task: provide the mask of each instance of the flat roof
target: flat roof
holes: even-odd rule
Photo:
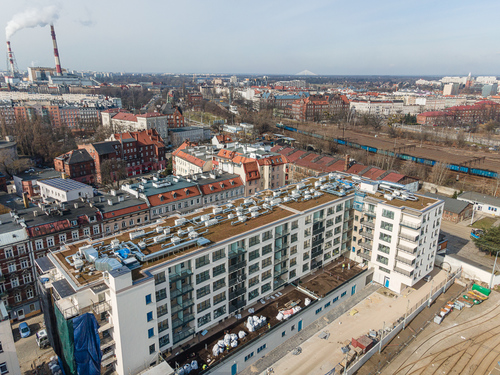
[[[87,189],[91,188],[90,186],[74,180],[70,179],[56,178],[52,178],[54,179],[40,181],[39,183],[47,185],[57,189],[62,190],[66,192],[83,189]]]
[[[249,198],[241,198],[216,206],[205,207],[187,215],[175,215],[152,222],[139,228],[135,228],[93,241],[88,239],[65,246],[59,251],[54,253],[56,259],[75,284],[81,286],[92,284],[101,278],[99,271],[81,272],[75,278],[75,270],[66,261],[66,257],[77,252],[79,248],[88,245],[93,245],[99,253],[110,258],[114,257],[124,265],[122,271],[132,272],[133,281],[146,277],[144,270],[176,259],[209,246],[225,246],[238,236],[261,229],[265,229],[268,224],[277,225],[291,217],[331,202],[352,199],[358,183],[345,174],[332,174],[315,178],[309,178],[298,184],[289,186],[273,191],[265,190]],[[411,195],[411,200],[394,199],[390,200],[384,196],[384,191],[364,196],[395,207],[407,207],[422,211],[439,200],[417,195]],[[132,258],[138,261],[129,269],[110,245],[112,240],[118,240],[120,249],[128,247],[138,256]],[[143,230],[131,241],[130,234]],[[196,236],[190,237],[189,232],[197,232]],[[244,219],[238,219],[244,214]]]

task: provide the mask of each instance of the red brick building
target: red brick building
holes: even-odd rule
[[[95,162],[86,149],[77,149],[61,155],[55,158],[54,161],[55,170],[61,172],[65,173],[65,175],[74,180],[85,183],[94,183],[95,166]]]
[[[446,112],[442,111],[432,111],[428,112],[425,112],[418,115],[417,116],[417,123],[423,125],[432,125],[430,126],[440,125],[444,123],[446,119],[450,115]]]
[[[326,118],[326,113],[339,113],[349,109],[349,102],[346,97],[339,95],[327,95],[321,96],[311,95],[311,96],[294,101],[291,107],[291,117],[301,121],[320,121]]]

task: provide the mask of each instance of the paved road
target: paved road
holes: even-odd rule
[[[442,220],[441,231],[448,237],[448,254],[456,254],[488,267],[493,267],[494,262],[494,258],[483,252],[479,251],[470,238],[470,234],[471,228],[467,226],[470,224],[470,220],[463,221],[457,224]],[[475,220],[479,219],[476,214]],[[496,226],[498,224],[497,220]]]

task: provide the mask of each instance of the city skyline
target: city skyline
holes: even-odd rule
[[[237,4],[221,0],[209,3],[194,1],[180,3],[170,2],[150,2],[138,7],[129,1],[116,2],[56,3],[52,1],[39,1],[35,3],[27,1],[5,4],[0,19],[5,27],[15,15],[34,8],[39,10],[52,6],[58,10],[55,22],[62,67],[71,70],[116,71],[143,73],[197,73],[276,74],[293,75],[306,69],[320,75],[465,75],[471,72],[477,75],[496,74],[495,58],[499,53],[494,46],[497,27],[494,23],[484,22],[484,13],[494,13],[500,9],[500,4],[490,1],[481,1],[481,8],[476,4],[464,1],[454,2],[446,1],[436,4],[430,1],[405,3],[390,1],[378,4],[365,1],[354,4],[326,1],[307,3],[295,1],[266,3],[259,1],[248,4]],[[25,70],[29,66],[54,66],[49,26],[19,29],[10,39],[20,69]]]

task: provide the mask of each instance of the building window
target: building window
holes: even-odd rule
[[[211,320],[211,314],[209,313],[199,318],[198,319],[198,327],[200,327],[210,322]]]
[[[388,211],[390,210],[383,209],[382,214],[382,216],[387,218],[390,219],[394,219],[394,212],[392,211]]]
[[[273,251],[272,246],[272,244],[271,244],[264,246],[262,249],[262,255],[265,255]]]
[[[286,331],[283,331],[282,333],[282,337],[285,337],[286,335]]]
[[[219,294],[214,296],[213,298],[213,302],[214,306],[225,300],[226,300],[226,293],[224,290],[223,292]]]
[[[213,277],[215,277],[221,274],[225,273],[225,264],[222,264],[213,268]]]
[[[225,282],[225,278],[223,278],[218,280],[213,283],[213,290],[214,292],[224,287],[225,287],[226,283]]]
[[[224,305],[214,310],[214,319],[217,319],[218,317],[223,315],[226,314],[226,306]]]
[[[207,255],[197,258],[195,262],[196,266],[197,269],[206,265],[210,263],[209,257],[210,256]]]
[[[197,290],[196,294],[198,299],[203,297],[209,294],[210,292],[210,285],[207,285]]]
[[[381,224],[381,229],[387,230],[388,231],[392,231],[393,229],[393,224],[392,224],[382,221]]]
[[[50,247],[54,246],[55,245],[54,240],[54,238],[52,237],[48,237],[47,240],[47,246]]]
[[[258,297],[259,293],[259,292],[258,288],[254,290],[249,293],[249,300],[251,300],[257,297]]]
[[[203,312],[211,307],[210,300],[211,299],[206,299],[208,300],[203,301],[197,305],[197,313]]]
[[[83,229],[83,232],[84,236],[90,236],[90,228],[87,227]]]
[[[169,334],[166,335],[161,337],[160,336],[159,342],[159,346],[160,348],[168,344],[169,344],[170,340],[169,342]]]
[[[14,298],[16,303],[17,303],[21,302],[22,298],[21,294],[20,292],[16,292]]]
[[[94,225],[96,226],[93,226],[93,230],[94,234],[98,234],[100,233],[100,229],[98,225]]]
[[[43,249],[43,240],[38,240],[36,241],[35,242],[35,246],[36,250],[40,250]]]
[[[21,268],[24,269],[29,267],[29,260],[26,258],[25,258],[21,260]]]
[[[379,239],[384,241],[390,243],[392,239],[392,236],[390,235],[388,235],[384,233],[380,233],[379,235]]]
[[[390,248],[388,246],[381,244],[379,244],[378,250],[381,252],[388,254],[390,253]]]
[[[321,312],[322,311],[322,307],[321,307],[317,309],[316,308],[315,314],[317,314]]]
[[[265,284],[261,287],[261,293],[263,294],[270,290],[271,288],[271,284],[269,283]]]
[[[72,231],[72,238],[73,240],[77,240],[79,239],[79,235],[78,231]]]
[[[196,275],[196,284],[199,284],[209,279],[210,277],[209,272],[208,270]]]
[[[225,257],[225,251],[224,249],[220,249],[213,252],[212,259],[214,262]]]
[[[158,333],[160,333],[164,331],[169,328],[168,319],[166,319],[158,323]]]
[[[2,362],[4,363],[0,363],[0,374],[7,374],[8,372],[7,366],[6,362]]]
[[[155,353],[155,344],[153,344],[149,346],[149,353],[151,354]]]
[[[157,317],[159,318],[164,315],[168,313],[168,309],[167,305],[169,304],[163,304],[165,305],[158,306],[157,309]]]
[[[23,275],[23,283],[26,284],[31,282],[31,274],[29,273],[27,273]]]
[[[27,289],[26,293],[27,299],[30,299],[34,297],[34,290],[30,288],[28,289]],[[31,308],[31,305],[30,306]]]
[[[150,338],[154,336],[154,328],[150,328],[148,331],[148,338]]]
[[[8,265],[8,269],[9,273],[15,272],[16,270],[16,265],[15,263],[11,263]]]
[[[25,253],[26,252],[25,247],[25,245],[23,244],[19,244],[21,245],[17,245],[18,254],[21,255]]]
[[[151,311],[147,313],[147,322],[151,322],[149,321],[153,320],[153,312]]]
[[[165,272],[163,271],[159,273],[154,275],[155,283],[155,285],[158,285],[166,281],[166,279]]]
[[[156,302],[158,302],[166,298],[167,297],[166,288],[163,288],[163,289],[156,291]]]
[[[247,361],[254,356],[254,352],[251,352],[251,353],[246,356],[245,356],[244,360],[245,362]]]
[[[151,303],[152,303],[152,296],[153,295],[149,294],[145,296],[145,300],[146,304],[147,305]]]

